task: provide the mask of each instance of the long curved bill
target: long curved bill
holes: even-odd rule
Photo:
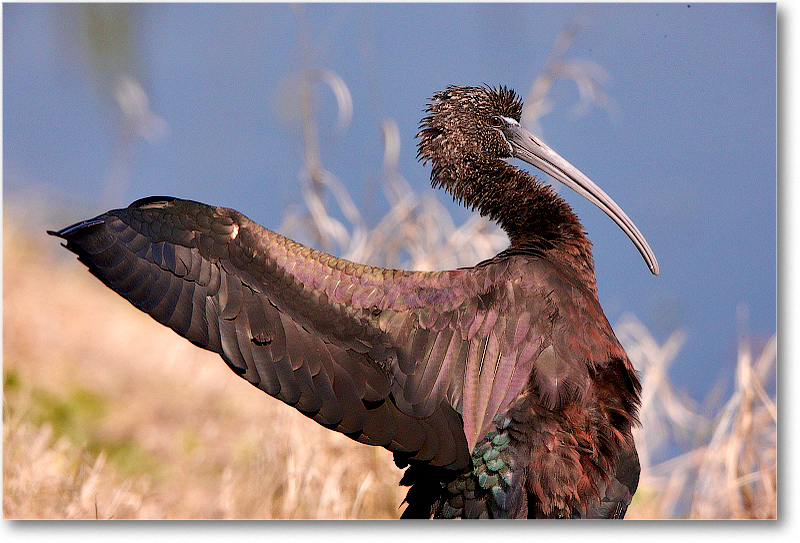
[[[601,189],[585,175],[511,118],[504,118],[504,126],[500,129],[510,146],[511,155],[541,170],[593,203],[609,216],[628,236],[640,252],[652,273],[658,275],[659,267],[655,256],[649,245],[637,227],[618,205]]]

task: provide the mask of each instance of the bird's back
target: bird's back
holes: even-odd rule
[[[523,285],[518,294],[530,299],[529,304],[518,298],[509,310],[517,321],[528,319],[519,315],[536,306],[542,320],[538,326],[544,338],[521,391],[494,417],[471,452],[472,465],[458,473],[412,462],[401,483],[410,486],[406,517],[473,518],[622,518],[638,484],[639,464],[630,429],[636,422],[640,388],[638,378],[602,312],[593,289],[586,289],[570,266],[553,266],[553,259],[532,255],[500,255],[496,259],[508,259],[508,274]]]

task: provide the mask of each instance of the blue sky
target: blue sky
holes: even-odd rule
[[[298,171],[302,163],[302,139],[278,97],[282,83],[306,68],[322,68],[338,73],[353,94],[353,118],[343,134],[335,131],[335,102],[323,86],[317,87],[322,163],[345,183],[367,217],[378,218],[389,207],[375,183],[383,162],[379,122],[388,116],[398,123],[401,141],[399,170],[417,192],[429,192],[429,169],[417,162],[414,136],[428,97],[448,85],[504,84],[525,95],[542,68],[560,31],[580,12],[589,18],[565,56],[599,63],[611,77],[605,89],[614,104],[613,113],[597,107],[578,119],[572,112],[579,95],[574,84],[562,81],[555,86],[556,107],[539,121],[546,143],[584,172],[618,202],[645,235],[658,258],[662,274],[653,278],[630,241],[603,213],[568,190],[560,191],[579,215],[594,245],[599,296],[612,325],[625,311],[634,313],[661,342],[677,327],[689,336],[672,369],[673,379],[700,400],[719,377],[731,377],[735,363],[738,305],[748,307],[750,334],[759,339],[776,331],[776,21],[774,4],[612,4],[587,7],[574,4],[342,4],[305,6],[302,17],[288,5],[210,5],[162,4],[130,7],[128,47],[108,48],[107,66],[121,66],[142,84],[153,111],[165,121],[169,131],[158,141],[137,140],[130,162],[129,183],[110,203],[117,208],[146,195],[167,194],[235,208],[273,230],[280,225],[286,205],[299,202]],[[81,13],[72,5],[3,4],[3,191],[5,206],[48,207],[75,221],[106,210],[100,196],[113,157],[118,115],[108,84],[80,41]],[[469,215],[442,192],[437,194],[460,222]]]

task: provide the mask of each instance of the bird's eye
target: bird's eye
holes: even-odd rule
[[[502,118],[498,116],[492,116],[490,119],[490,125],[495,128],[498,128],[504,125]]]

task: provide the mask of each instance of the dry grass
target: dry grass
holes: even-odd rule
[[[754,361],[750,339],[745,332],[741,332],[733,394],[724,403],[714,402],[712,390],[706,406],[698,406],[675,390],[666,374],[686,338],[682,331],[675,331],[663,345],[658,345],[648,330],[632,316],[625,316],[616,324],[615,331],[637,369],[642,375],[643,392],[641,413],[642,427],[634,432],[642,466],[640,487],[629,512],[629,518],[777,519],[777,399],[766,391],[774,389],[777,366],[777,334],[770,337]],[[652,458],[670,442],[679,446],[682,452],[656,464]]]

